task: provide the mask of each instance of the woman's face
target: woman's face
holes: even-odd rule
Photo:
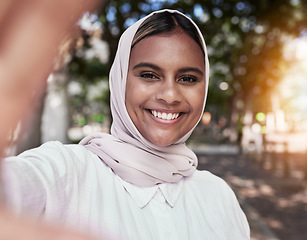
[[[126,87],[126,106],[128,113],[134,124],[141,134],[150,142],[158,146],[167,146],[176,142],[192,129],[199,119],[202,113],[202,109],[206,92],[205,67],[205,62],[202,50],[192,38],[184,33],[177,33],[169,36],[159,35],[147,37],[135,45],[131,52]]]

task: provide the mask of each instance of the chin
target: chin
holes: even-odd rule
[[[159,147],[166,147],[171,145],[175,143],[177,141],[161,141],[161,139],[146,139],[149,141],[153,144]]]
[[[173,144],[174,143],[168,143],[162,144],[164,143],[160,144],[162,143],[154,143],[156,146],[161,147],[167,147]]]

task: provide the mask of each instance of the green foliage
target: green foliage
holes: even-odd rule
[[[307,2],[302,0],[246,0],[242,1],[232,0],[152,0],[109,0],[98,12],[98,18],[103,28],[102,39],[108,43],[110,54],[109,63],[105,64],[100,63],[97,59],[87,60],[81,57],[74,56],[70,66],[70,73],[86,81],[95,81],[102,77],[107,78],[109,69],[114,57],[120,35],[126,28],[143,16],[155,10],[165,8],[176,9],[189,15],[199,26],[204,35],[208,47],[211,69],[208,104],[219,107],[226,112],[230,110],[231,100],[234,95],[240,95],[245,103],[250,102],[254,109],[265,111],[269,108],[267,98],[282,76],[286,64],[282,54],[283,36],[288,33],[297,36],[306,28],[307,12]],[[221,90],[220,85],[223,81],[229,85],[229,89]],[[91,45],[87,43],[89,38],[85,33],[84,37],[85,43],[83,47],[87,48]],[[102,97],[101,101],[108,101],[106,97]]]
[[[105,115],[103,114],[93,114],[91,117],[93,122],[99,123],[103,123],[105,119]]]
[[[85,117],[81,117],[77,119],[77,124],[80,126],[85,126],[87,123],[87,121]]]
[[[80,79],[84,79],[89,82],[94,82],[108,75],[109,70],[109,66],[100,62],[99,59],[95,58],[88,60],[82,57],[74,56],[73,57],[72,61],[69,66],[69,71],[72,76],[80,78]]]

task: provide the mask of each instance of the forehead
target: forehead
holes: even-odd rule
[[[204,55],[203,51],[197,43],[190,36],[183,32],[179,32],[172,34],[161,34],[147,37],[143,39],[134,46],[131,51],[130,58],[130,63],[133,63],[141,61],[167,61],[171,62],[178,61],[182,62],[184,64],[188,62],[199,65],[199,67],[204,66]]]

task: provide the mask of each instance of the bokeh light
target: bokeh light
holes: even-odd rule
[[[265,121],[266,117],[265,113],[261,112],[258,112],[256,115],[256,120],[260,122],[261,122]]]
[[[211,113],[207,112],[205,112],[202,117],[202,122],[205,126],[206,125],[210,124],[211,120]]]

